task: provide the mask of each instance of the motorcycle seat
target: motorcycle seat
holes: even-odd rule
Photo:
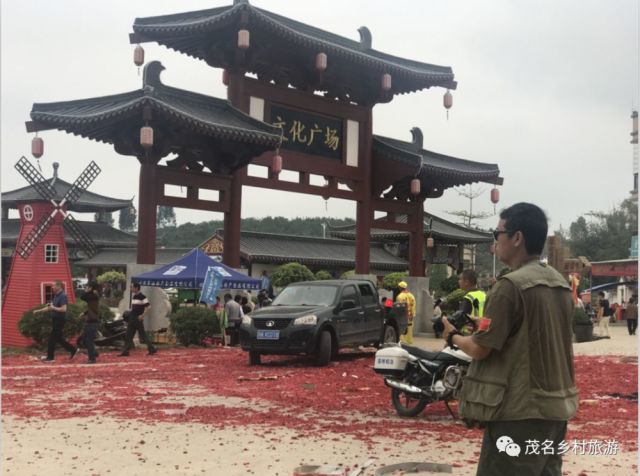
[[[432,351],[424,350],[420,348],[404,344],[403,343],[401,347],[411,354],[420,359],[431,360],[439,360],[439,357],[441,357],[441,352],[437,351]]]

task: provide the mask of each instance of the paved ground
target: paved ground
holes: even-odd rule
[[[13,356],[3,359],[2,474],[23,476],[36,475],[225,475],[291,476],[295,467],[304,464],[339,464],[353,468],[372,457],[375,467],[411,460],[451,464],[456,475],[474,475],[481,435],[451,420],[442,404],[435,404],[413,420],[398,418],[391,406],[388,391],[371,369],[373,354],[368,352],[345,355],[326,369],[311,367],[304,359],[274,358],[258,368],[248,366],[246,356],[238,349],[173,348],[149,358],[141,349],[125,361],[110,353],[102,354],[98,365],[90,366],[60,358],[54,365],[41,364],[34,356]],[[571,451],[565,455],[565,475],[625,475],[637,472],[637,402],[625,398],[637,390],[637,339],[627,335],[625,327],[612,327],[612,339],[574,345],[581,406],[567,438],[575,441],[612,439],[622,443],[615,454],[582,454]],[[415,343],[427,349],[441,349],[443,341],[419,336]],[[372,468],[363,475],[372,476]]]

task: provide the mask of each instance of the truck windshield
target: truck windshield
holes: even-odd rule
[[[338,289],[337,286],[321,285],[301,286],[290,286],[285,288],[273,301],[272,305],[277,306],[328,306],[334,303]]]

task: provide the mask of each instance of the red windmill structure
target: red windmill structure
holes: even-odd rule
[[[51,180],[46,180],[26,158],[22,157],[14,166],[42,199],[20,205],[19,210],[21,227],[2,302],[2,346],[25,346],[31,342],[20,334],[17,325],[25,311],[42,303],[51,302],[52,294],[52,285],[57,281],[61,281],[66,289],[72,289],[72,278],[65,241],[65,232],[72,236],[80,249],[90,257],[96,253],[96,245],[68,211],[98,175],[101,170],[93,160],[60,199],[55,184],[57,172]],[[70,303],[76,302],[72,291],[68,295]]]

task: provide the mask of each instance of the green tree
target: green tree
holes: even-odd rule
[[[96,212],[94,215],[94,221],[96,222],[100,222],[108,224],[109,226],[113,226],[114,224],[114,220],[111,212],[106,212],[102,211],[100,212]]]
[[[313,281],[315,278],[313,273],[305,266],[295,262],[282,265],[275,269],[271,276],[271,280],[273,285],[281,288],[286,286],[291,283],[303,281]]]
[[[113,270],[110,270],[96,277],[96,279],[99,284],[109,283],[110,284],[115,285],[126,282],[126,277],[124,273]]]
[[[393,290],[397,288],[399,282],[404,280],[408,276],[408,272],[406,271],[404,272],[398,272],[390,273],[384,276],[383,281],[383,287],[388,290]]]
[[[629,249],[632,235],[636,233],[638,224],[637,205],[632,200],[626,199],[619,206],[608,212],[591,212],[586,215],[590,220],[582,216],[569,226],[569,247],[573,256],[585,256],[591,261],[600,261],[625,258],[629,257]]]
[[[458,276],[455,274],[443,280],[440,285],[440,289],[443,293],[447,294],[451,293],[459,288],[458,281]]]
[[[429,287],[431,291],[436,290],[440,288],[440,284],[447,278],[447,264],[432,264],[427,269],[427,276],[429,279]]]
[[[157,212],[157,224],[158,228],[176,227],[176,217],[175,212],[173,207],[159,206]]]
[[[137,210],[132,205],[124,209],[120,210],[119,215],[118,225],[120,230],[124,231],[131,232],[136,230]]]
[[[324,270],[320,270],[315,273],[315,279],[318,280],[329,280],[333,278],[331,274],[328,271]]]

